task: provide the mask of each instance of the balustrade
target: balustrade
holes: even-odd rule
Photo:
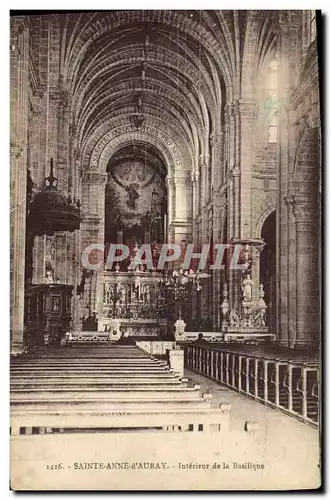
[[[293,416],[317,426],[319,419],[319,367],[317,362],[308,362],[296,360],[287,360],[269,357],[263,357],[256,355],[222,350],[208,346],[190,345],[184,345],[184,359],[185,367],[201,374],[262,403],[279,409]]]

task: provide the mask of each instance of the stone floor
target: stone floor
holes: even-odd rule
[[[160,489],[169,490],[221,490],[244,489],[262,490],[277,489],[311,489],[319,486],[319,434],[317,430],[282,413],[248,399],[204,377],[187,370],[185,374],[191,382],[200,384],[202,392],[210,390],[213,396],[213,405],[217,407],[220,401],[232,404],[231,419],[231,429],[229,433],[185,432],[150,432],[130,433],[124,432],[93,434],[59,434],[11,437],[11,469],[13,489],[34,489],[47,490],[51,489],[126,490]],[[259,423],[259,428],[254,432],[245,432],[246,421]]]

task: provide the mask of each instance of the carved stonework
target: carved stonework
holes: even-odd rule
[[[296,220],[296,222],[312,222],[314,221],[313,214],[313,208],[306,198],[302,199],[303,198],[297,198],[294,196],[292,207]]]
[[[191,175],[191,181],[193,184],[197,184],[198,183],[200,179],[200,175],[199,172],[192,172]]]
[[[260,245],[255,245],[251,247],[252,255],[253,262],[254,261],[259,261],[260,257],[260,255],[263,249],[265,244],[264,243]]]
[[[176,186],[184,187],[188,187],[192,185],[192,180],[190,175],[188,175],[184,177],[176,177],[174,178],[174,182]]]
[[[302,222],[306,223],[314,221],[314,211],[312,206],[308,200],[305,196],[292,195],[291,194],[284,198],[285,204],[291,208],[297,223]]]
[[[261,214],[265,214],[267,212],[271,212],[271,211],[276,209],[276,191],[269,191],[266,195],[261,202],[259,209],[259,213]]]
[[[255,102],[247,102],[241,101],[239,104],[239,109],[241,117],[249,119],[256,119],[258,115],[258,108]]]
[[[199,158],[199,162],[198,160],[199,165],[201,168],[208,167],[209,165],[210,159],[210,155],[206,154],[204,155],[200,155]]]
[[[217,134],[211,134],[210,137],[210,146],[216,150],[216,151],[220,151],[222,149],[224,142],[224,133],[221,133]]]
[[[87,171],[85,174],[84,180],[88,183],[93,184],[97,184],[102,185],[106,183],[107,179],[107,173],[104,173]]]
[[[167,134],[159,129],[159,123],[154,124],[152,120],[149,120],[148,123],[143,123],[139,129],[139,134],[150,136],[155,140],[157,140],[164,144],[173,158],[176,167],[183,167],[183,162],[180,150],[181,145],[180,141],[175,141]],[[98,142],[95,146],[92,152],[90,161],[91,169],[98,165],[103,151],[109,144],[114,142],[114,147],[120,137],[126,134],[138,133],[134,123],[130,123],[116,127],[105,134]]]
[[[238,112],[238,107],[237,103],[233,102],[232,103],[228,103],[225,108],[225,113],[226,117],[234,117]]]

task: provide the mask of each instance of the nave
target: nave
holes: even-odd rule
[[[61,479],[68,489],[74,488],[78,478],[82,489],[92,489],[99,486],[91,471],[82,469],[97,463],[112,469],[100,473],[108,475],[102,483],[104,489],[116,489],[120,485],[123,463],[136,467],[140,464],[167,464],[156,475],[150,467],[142,472],[131,470],[127,480],[128,489],[152,488],[181,489],[183,474],[187,475],[191,469],[183,467],[201,467],[194,470],[195,489],[203,489],[206,484],[211,488],[229,488],[240,476],[240,488],[249,487],[254,479],[254,488],[263,488],[263,484],[273,484],[278,477],[277,488],[302,487],[317,484],[319,455],[319,431],[279,411],[265,406],[234,391],[222,384],[186,368],[182,379],[169,369],[167,361],[145,353],[134,345],[113,344],[105,346],[67,347],[14,359],[11,366],[12,446],[12,462],[13,480],[19,480],[28,490],[31,478],[27,473],[28,459],[36,464],[56,463],[62,467]],[[60,488],[50,469],[38,479],[39,488]],[[75,476],[68,475],[68,468],[75,468]],[[223,464],[228,464],[230,468],[224,475]],[[301,471],[306,470],[304,479]]]
[[[121,430],[178,430],[187,431],[202,430],[207,427],[223,431],[228,427],[229,407],[219,404],[219,409],[210,409],[209,395],[201,395],[198,385],[188,389],[186,379],[181,378],[168,367],[166,362],[150,356],[134,345],[114,345],[103,347],[77,347],[54,350],[37,355],[28,355],[12,360],[11,371],[11,398],[12,418],[11,431],[12,435],[53,433],[55,428],[63,432],[88,430],[92,432]]]

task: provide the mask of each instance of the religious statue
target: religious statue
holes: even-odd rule
[[[139,185],[135,183],[131,183],[133,184],[130,184],[125,188],[128,194],[128,199],[126,202],[126,204],[130,209],[135,210],[136,210],[136,201],[139,197],[139,195],[138,191]]]
[[[142,259],[139,256],[139,247],[137,242],[136,242],[133,249],[132,250],[132,254],[130,258],[131,262],[130,263],[130,269],[134,271],[138,271],[141,270]]]
[[[250,274],[247,274],[246,278],[244,279],[242,283],[243,301],[246,302],[251,302],[252,300],[252,289],[254,284],[253,283],[251,279]]]
[[[51,272],[50,270],[46,272],[45,280],[45,284],[53,284],[54,280],[53,282],[53,277],[52,270]]]
[[[230,313],[229,314],[229,323],[230,327],[238,327],[239,325],[239,318],[238,314],[235,309],[231,309]]]
[[[265,309],[261,309],[259,308],[255,311],[254,320],[254,325],[257,327],[263,327],[266,325],[265,316]]]

